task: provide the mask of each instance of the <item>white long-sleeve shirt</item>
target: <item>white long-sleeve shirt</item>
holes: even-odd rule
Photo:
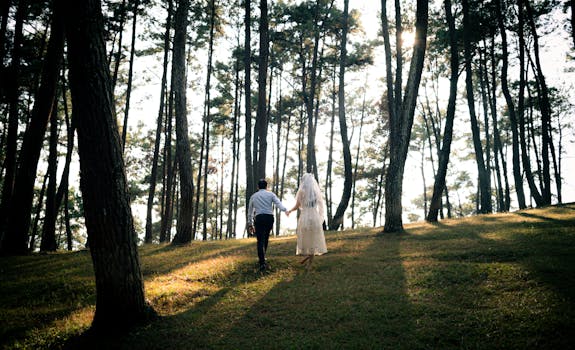
[[[254,217],[260,214],[273,214],[273,208],[272,204],[281,210],[281,211],[286,212],[287,208],[283,205],[277,196],[272,192],[265,189],[261,189],[252,195],[249,202],[248,211],[248,216],[247,220],[248,224],[253,224]]]

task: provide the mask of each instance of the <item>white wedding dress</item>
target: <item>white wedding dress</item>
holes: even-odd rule
[[[323,231],[323,212],[324,208],[323,199],[317,183],[312,174],[305,174],[302,179],[302,182],[296,196],[296,202],[299,203],[300,214],[297,227],[297,240],[296,255],[321,255],[327,252],[327,248],[325,238]]]

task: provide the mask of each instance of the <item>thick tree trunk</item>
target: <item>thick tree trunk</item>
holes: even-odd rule
[[[112,88],[106,57],[102,14],[100,0],[77,1],[66,0],[66,8],[75,15],[66,17],[66,29],[68,41],[68,56],[74,117],[77,121],[81,177],[80,182],[83,198],[86,225],[96,280],[96,308],[92,329],[98,333],[116,332],[148,319],[155,313],[146,302],[134,228],[119,134],[114,111]]]
[[[251,94],[251,0],[245,0],[244,3],[245,14],[244,19],[245,31],[244,40],[244,67],[245,71],[244,78],[245,110],[245,155],[246,177],[246,182],[245,203],[249,203],[250,196],[255,192],[254,165],[254,159],[252,159],[252,137]],[[247,209],[245,213],[247,219]]]
[[[266,91],[267,83],[267,76],[269,56],[269,39],[268,16],[267,0],[260,0],[259,42],[260,40],[259,53],[258,78],[258,101],[255,130],[254,131],[257,141],[257,159],[254,160],[256,169],[256,179],[261,179],[266,177],[267,143],[268,122],[267,113],[267,95]]]
[[[403,230],[402,213],[402,187],[405,164],[407,156],[417,98],[424,62],[426,48],[428,19],[428,2],[424,0],[418,0],[417,4],[415,25],[416,31],[412,58],[405,91],[405,96],[402,100],[401,107],[397,115],[390,114],[390,135],[389,144],[390,160],[386,175],[385,192],[385,204],[386,210],[385,217],[384,232],[398,232]],[[401,95],[401,91],[395,90],[395,95]]]
[[[344,185],[341,199],[334,215],[329,224],[329,230],[337,230],[343,226],[344,215],[350,201],[352,186],[352,164],[350,146],[347,131],[345,104],[345,73],[347,58],[347,34],[349,27],[348,16],[349,0],[344,0],[344,11],[342,19],[342,33],[339,72],[338,107],[340,131],[342,140],[344,168]]]
[[[177,231],[172,243],[177,244],[183,244],[191,242],[192,238],[193,204],[193,199],[194,191],[191,164],[191,155],[190,144],[188,134],[188,128],[186,98],[186,43],[188,20],[189,0],[179,1],[175,16],[175,27],[172,69],[172,73],[175,114],[176,118],[176,155],[180,177],[180,202],[177,225]]]

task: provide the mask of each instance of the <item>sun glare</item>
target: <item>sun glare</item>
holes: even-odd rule
[[[409,48],[413,46],[415,39],[415,32],[413,31],[403,31],[401,35],[402,43],[404,48]]]

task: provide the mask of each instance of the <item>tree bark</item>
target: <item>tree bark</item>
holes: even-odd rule
[[[352,199],[351,226],[353,230],[355,227],[355,206],[356,190],[357,176],[359,164],[359,160],[361,151],[361,143],[362,133],[364,122],[366,103],[367,78],[366,74],[366,81],[364,85],[363,97],[361,113],[357,150],[355,159],[355,163],[353,168],[352,183]]]
[[[33,223],[30,236],[29,248],[28,248],[30,252],[33,252],[36,246],[36,240],[38,228],[38,224],[40,220],[40,217],[44,200],[44,196],[48,178],[48,174],[46,173],[42,182],[42,186],[39,194]]]
[[[111,65],[112,56],[114,56],[114,66],[112,80],[112,89],[114,90],[115,86],[116,86],[119,69],[120,63],[122,56],[123,47],[122,47],[124,27],[126,18],[127,9],[126,2],[128,0],[123,0],[120,9],[120,21],[118,31],[119,38],[118,41],[117,50],[115,54],[113,52],[113,48],[110,53],[108,65]],[[115,42],[115,36],[114,39]]]
[[[257,144],[253,143],[257,150],[257,159],[254,159],[256,171],[256,179],[262,179],[266,177],[267,141],[268,124],[267,111],[267,95],[266,91],[267,83],[267,75],[269,56],[269,39],[268,16],[267,0],[260,0],[259,42],[260,40],[259,53],[258,78],[258,101],[256,119],[256,123],[254,132],[256,136]]]
[[[206,89],[205,96],[204,133],[203,137],[205,140],[205,155],[203,160],[204,162],[203,178],[202,225],[202,237],[204,241],[207,240],[208,196],[208,177],[210,153],[210,134],[211,114],[210,110],[211,100],[210,89],[211,91],[211,80],[213,65],[212,61],[213,51],[214,32],[215,20],[215,0],[210,0],[210,25],[207,72]]]
[[[177,225],[177,231],[172,243],[177,244],[183,244],[191,242],[192,238],[193,204],[194,191],[191,164],[191,155],[190,144],[188,134],[188,128],[186,98],[186,43],[188,20],[189,0],[180,0],[175,15],[175,28],[172,69],[172,73],[175,114],[176,120],[176,155],[180,177],[180,204]]]
[[[325,190],[325,196],[327,217],[330,221],[332,217],[332,205],[333,201],[332,190],[332,170],[333,162],[334,130],[336,110],[336,99],[337,95],[336,88],[336,74],[337,70],[334,64],[333,71],[333,85],[331,103],[332,104],[331,111],[329,142],[327,165],[326,175]]]
[[[526,70],[525,59],[526,44],[524,34],[523,0],[518,0],[518,30],[519,52],[519,61],[520,59],[519,72],[520,75],[519,80],[518,113],[519,137],[519,141],[521,149],[521,158],[526,179],[530,190],[531,196],[535,201],[537,206],[543,205],[543,198],[537,187],[531,168],[531,162],[529,158],[529,150],[527,144],[527,134],[525,118],[525,97],[526,79],[525,75]]]
[[[128,80],[127,84],[125,109],[124,112],[124,119],[122,131],[122,149],[125,150],[126,139],[127,135],[128,125],[128,120],[132,88],[133,72],[134,61],[135,51],[136,35],[137,21],[137,16],[139,4],[139,0],[134,0],[133,3],[132,33],[131,40],[131,44],[129,64]]]
[[[56,202],[57,182],[58,152],[57,148],[58,144],[58,123],[57,108],[54,107],[50,119],[49,157],[48,158],[48,172],[49,180],[46,192],[46,205],[44,221],[42,232],[42,238],[40,248],[40,252],[56,251],[57,247],[56,236],[55,232],[56,228],[57,211]]]
[[[235,205],[237,201],[237,192],[235,191],[236,171],[237,173],[239,147],[238,134],[239,127],[240,103],[240,79],[239,74],[240,70],[237,58],[234,63],[234,102],[232,136],[232,172],[230,178],[230,191],[228,201],[228,218],[226,230],[226,237],[229,239],[235,237],[235,232],[234,225],[236,212],[235,209]],[[239,42],[237,46],[239,47]]]
[[[466,88],[467,98],[471,123],[471,128],[478,173],[480,201],[479,213],[490,213],[492,212],[490,179],[487,170],[484,158],[484,154],[481,141],[480,132],[475,109],[475,102],[473,82],[473,76],[472,61],[473,49],[471,43],[471,33],[469,7],[468,0],[462,0],[464,49],[466,80]]]
[[[506,10],[501,4],[504,4],[503,0],[497,0],[495,2],[497,9],[497,16],[498,26],[500,30],[502,43],[502,51],[501,86],[507,104],[512,134],[512,157],[514,181],[519,209],[523,209],[526,208],[520,157],[521,157],[519,136],[517,115],[514,102],[508,87],[508,60],[509,56],[507,46],[508,48],[506,29],[503,21]]]
[[[245,28],[244,45],[244,64],[245,74],[244,78],[245,108],[245,155],[246,177],[246,182],[245,203],[249,203],[250,196],[255,192],[254,167],[254,159],[252,159],[252,137],[251,96],[251,0],[245,0],[244,3],[245,14],[244,19]],[[247,219],[247,209],[245,213]]]
[[[536,79],[539,93],[538,97],[541,115],[542,135],[542,155],[543,170],[542,168],[543,185],[541,190],[542,198],[542,205],[551,205],[551,181],[550,158],[550,152],[552,136],[551,135],[551,105],[549,99],[549,93],[545,78],[541,65],[539,51],[539,38],[534,20],[534,13],[529,0],[520,0],[520,2],[525,1],[527,13],[527,19],[528,25],[532,33],[536,70]]]
[[[571,34],[573,42],[573,46],[575,49],[575,0],[569,0],[569,5],[571,9],[571,16],[570,20],[571,28]]]
[[[341,227],[343,227],[344,215],[350,201],[352,186],[352,164],[349,140],[347,133],[347,129],[345,105],[345,73],[347,58],[347,34],[349,27],[349,0],[344,0],[344,11],[342,19],[342,36],[341,40],[339,74],[338,100],[340,132],[342,140],[344,168],[344,185],[341,199],[334,215],[329,224],[329,230],[337,230]]]
[[[18,127],[19,122],[18,117],[18,111],[19,95],[21,54],[23,38],[23,28],[24,18],[28,8],[28,0],[20,0],[16,8],[14,35],[11,64],[8,68],[5,76],[6,86],[6,96],[9,107],[8,116],[8,122],[4,163],[4,175],[0,208],[0,253],[5,254],[22,254],[26,252],[26,242],[22,239],[22,235],[13,235],[6,233],[6,227],[9,214],[9,208],[13,195],[16,170]]]
[[[501,139],[498,123],[497,98],[497,86],[496,82],[497,78],[497,73],[496,68],[497,64],[495,52],[495,35],[491,35],[490,53],[491,63],[491,87],[489,97],[490,103],[489,105],[492,119],[493,129],[493,143],[494,163],[496,172],[496,176],[498,184],[498,210],[505,212],[509,211],[510,207],[510,192],[507,171],[507,163],[503,153],[503,149]],[[502,183],[502,176],[504,181]]]
[[[439,154],[438,167],[434,182],[433,191],[429,211],[427,215],[426,220],[430,222],[437,222],[439,212],[441,208],[441,199],[446,186],[446,178],[449,162],[456,108],[457,91],[457,87],[459,75],[459,50],[456,35],[455,21],[452,14],[452,5],[451,0],[444,0],[444,5],[446,20],[448,24],[448,31],[450,47],[450,85],[448,103],[444,128],[442,144]]]
[[[417,98],[425,57],[428,21],[428,2],[424,0],[418,0],[417,4],[415,29],[416,27],[415,41],[413,47],[413,53],[404,97],[397,115],[390,114],[390,133],[389,144],[390,160],[386,175],[385,190],[385,217],[384,232],[398,232],[403,231],[402,212],[402,186],[405,163],[407,156]],[[394,94],[401,95],[401,91],[396,90]],[[388,19],[382,19],[386,23]]]
[[[163,190],[164,194],[163,203],[163,211],[161,219],[160,242],[170,242],[171,231],[173,220],[173,199],[175,191],[174,189],[176,161],[172,155],[173,114],[173,79],[172,81],[168,101],[168,109],[166,115],[166,124],[163,169],[164,183]]]
[[[145,234],[144,243],[152,243],[153,239],[152,220],[152,213],[155,195],[155,191],[158,175],[158,166],[160,147],[162,128],[162,124],[164,117],[163,113],[165,106],[165,95],[167,80],[168,63],[170,46],[170,34],[173,0],[168,0],[168,6],[166,24],[166,30],[164,36],[164,46],[163,69],[160,92],[160,102],[157,120],[155,139],[154,149],[150,179],[150,185],[148,195],[146,221]]]
[[[119,134],[115,116],[112,88],[105,50],[103,20],[100,1],[96,0],[77,1],[66,0],[66,8],[75,15],[66,17],[66,26],[70,80],[74,116],[77,120],[81,177],[80,182],[83,198],[86,225],[96,280],[96,308],[92,329],[97,333],[105,334],[119,331],[145,320],[154,315],[154,311],[146,302],[134,228]]]

